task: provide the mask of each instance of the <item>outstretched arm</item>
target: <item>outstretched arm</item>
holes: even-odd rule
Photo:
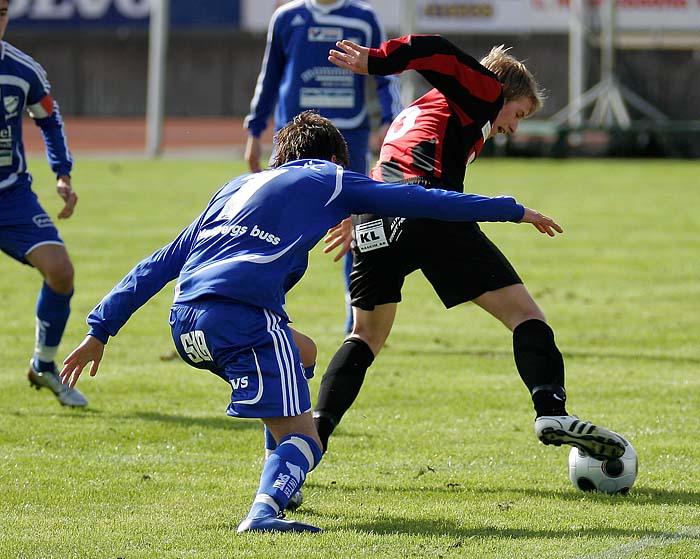
[[[332,253],[335,249],[338,249],[333,258],[334,263],[338,261],[347,253],[352,249],[353,235],[352,218],[347,218],[336,226],[330,229],[324,239],[325,246],[323,252],[326,254]],[[563,228],[551,218],[542,214],[535,210],[525,207],[523,216],[519,223],[530,223],[539,231],[544,234],[554,237],[556,233],[563,233]]]
[[[94,377],[97,373],[104,351],[105,344],[93,336],[88,335],[77,348],[72,351],[64,361],[64,366],[59,375],[63,383],[68,385],[72,388],[77,383],[78,379],[84,368],[88,363],[92,362],[89,372],[90,376]]]

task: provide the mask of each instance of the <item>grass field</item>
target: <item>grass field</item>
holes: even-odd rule
[[[484,160],[468,170],[468,190],[489,194],[511,193],[523,202],[558,219],[566,234],[551,240],[525,225],[495,224],[484,227],[512,261],[549,317],[566,361],[570,411],[620,431],[632,441],[640,457],[639,480],[627,498],[581,493],[569,483],[566,465],[569,448],[542,447],[533,436],[531,402],[514,368],[508,331],[472,305],[445,312],[421,276],[410,276],[390,343],[370,371],[363,392],[338,429],[327,456],[305,485],[306,504],[293,517],[326,528],[321,535],[237,535],[235,529],[255,494],[262,461],[262,431],[258,422],[226,418],[229,389],[219,379],[170,358],[172,348],[167,319],[172,290],[167,288],[134,316],[120,335],[109,343],[99,375],[78,384],[91,401],[87,410],[62,409],[49,393],[30,390],[24,374],[33,345],[33,309],[39,282],[36,272],[5,258],[1,259],[0,474],[0,558],[218,559],[223,558],[519,558],[527,559],[700,558],[700,195],[700,162]],[[61,349],[62,358],[83,338],[88,310],[140,259],[167,242],[199,212],[219,184],[244,169],[228,161],[150,161],[82,160],[73,179],[81,200],[75,217],[59,225],[77,269],[73,314]],[[306,277],[289,296],[288,307],[297,327],[317,340],[321,354],[311,389],[314,400],[325,365],[342,339],[343,306],[340,269],[317,249]],[[31,161],[39,197],[53,216],[60,206],[45,161]]]

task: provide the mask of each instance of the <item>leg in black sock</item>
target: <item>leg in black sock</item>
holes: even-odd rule
[[[565,408],[566,394],[564,387],[565,379],[563,358],[556,345],[553,331],[544,321],[532,319],[522,323],[515,328],[513,334],[513,344],[515,361],[519,373],[523,381],[530,391],[537,416],[550,415],[568,415]]]
[[[340,421],[343,415],[350,407],[355,400],[362,386],[367,370],[374,360],[374,355],[368,345],[359,338],[350,338],[345,341],[332,358],[324,375],[321,384],[314,413],[314,422],[323,445],[323,452],[327,450],[328,440],[334,428]]]

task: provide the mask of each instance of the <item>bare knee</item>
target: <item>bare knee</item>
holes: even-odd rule
[[[362,327],[355,324],[349,337],[354,338],[359,338],[368,345],[375,357],[377,356],[385,344],[388,334],[381,331],[375,327],[369,326]]]
[[[66,259],[65,261],[48,266],[45,270],[41,270],[46,284],[55,292],[64,295],[68,295],[73,291],[74,283],[74,268],[70,260]]]
[[[515,330],[520,324],[530,320],[539,320],[546,323],[547,321],[543,312],[535,304],[534,308],[528,309],[523,309],[511,316],[506,324],[511,331]]]
[[[74,279],[74,269],[67,251],[64,246],[59,245],[48,244],[36,248],[26,255],[26,260],[39,271],[47,284],[54,292],[64,295],[68,295],[73,291]]]
[[[354,321],[351,336],[362,340],[369,346],[375,357],[378,355],[385,343],[391,331],[396,312],[397,304],[391,303],[376,306],[374,310],[368,311],[353,307],[353,317]]]

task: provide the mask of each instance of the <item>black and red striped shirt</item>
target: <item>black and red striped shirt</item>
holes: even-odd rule
[[[434,88],[407,107],[394,120],[384,140],[377,165],[372,171],[372,178],[388,182],[396,182],[422,176],[427,182],[440,184],[444,188],[461,192],[467,167],[479,154],[491,131],[492,124],[504,104],[503,87],[494,74],[449,41],[438,35],[412,35],[386,41],[377,49],[369,49],[368,74],[389,75],[412,69],[418,71]]]

